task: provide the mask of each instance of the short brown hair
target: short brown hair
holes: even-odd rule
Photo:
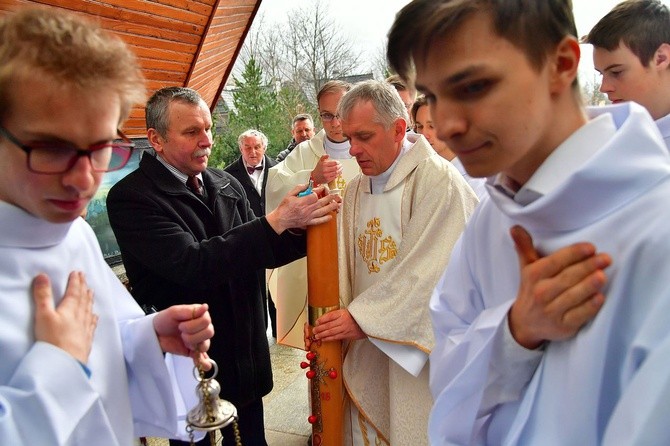
[[[670,44],[670,8],[657,0],[629,0],[618,4],[596,24],[582,41],[604,49],[608,51],[613,51],[622,43],[630,49],[638,58],[643,66],[647,67],[652,60],[657,49],[664,43]]]
[[[412,84],[405,81],[401,76],[397,74],[393,74],[386,78],[385,81],[390,84],[399,92],[404,91],[408,91],[413,99],[416,99],[416,95],[417,93],[415,88],[413,88]]]
[[[314,120],[310,114],[306,113],[300,113],[295,116],[292,121],[292,126],[295,127],[295,124],[299,122],[305,121],[309,121],[311,122],[313,126]]]
[[[143,101],[145,96],[144,79],[134,54],[121,39],[74,14],[55,8],[29,8],[9,15],[0,20],[0,105],[0,120],[11,111],[10,94],[13,83],[22,78],[46,75],[62,83],[84,90],[112,89],[119,94],[121,105],[121,121],[126,119],[132,106]]]
[[[423,95],[419,95],[415,101],[412,106],[411,113],[411,118],[413,123],[416,123],[416,116],[418,112],[418,109],[423,106],[428,106],[427,98]]]
[[[339,80],[332,80],[325,83],[320,89],[318,93],[316,98],[318,103],[323,95],[330,93],[340,92],[346,93],[351,89],[352,85],[347,82]]]
[[[548,53],[558,45],[562,39],[568,35],[577,36],[572,10],[572,0],[414,0],[403,8],[397,15],[388,35],[387,55],[391,68],[406,80],[412,80],[414,60],[425,58],[436,39],[443,37],[454,31],[470,16],[479,12],[489,13],[493,20],[495,30],[499,36],[507,40],[525,53],[531,65],[539,70],[544,65]]]

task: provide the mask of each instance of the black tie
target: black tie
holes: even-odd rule
[[[203,195],[203,191],[198,179],[196,176],[188,176],[187,180],[186,185],[193,193],[200,197]]]
[[[259,165],[255,167],[251,167],[247,166],[246,168],[249,175],[251,175],[257,170],[262,170],[263,168],[263,166],[261,165]]]

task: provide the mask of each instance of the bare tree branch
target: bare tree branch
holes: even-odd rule
[[[249,41],[255,58],[262,67],[267,77],[280,80],[283,85],[289,84],[299,88],[305,88],[308,84],[314,96],[324,82],[334,78],[355,74],[360,65],[360,58],[354,50],[354,43],[344,37],[337,23],[330,17],[327,5],[323,0],[315,0],[308,9],[296,8],[288,12],[284,21],[273,25],[263,24],[255,38]]]

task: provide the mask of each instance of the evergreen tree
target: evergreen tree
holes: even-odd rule
[[[278,96],[273,87],[264,83],[262,70],[253,57],[246,63],[241,79],[233,78],[234,82],[237,87],[233,93],[233,100],[234,110],[230,111],[228,122],[221,126],[223,131],[215,136],[215,146],[217,153],[213,155],[212,165],[219,167],[230,164],[239,156],[239,151],[237,141],[238,136],[247,129],[255,129],[264,133],[269,140],[267,154],[273,159],[279,151],[283,150],[291,139],[290,124],[292,117],[284,116],[279,105]]]
[[[307,96],[300,86],[293,83],[284,83],[278,94],[278,101],[283,113],[287,116],[287,133],[291,132],[292,121],[295,116],[302,113],[306,113],[312,116],[315,124],[318,124],[318,110],[315,104],[308,99]],[[289,141],[291,139],[289,134]]]

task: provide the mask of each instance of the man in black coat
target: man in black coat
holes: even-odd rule
[[[315,132],[314,123],[312,116],[306,113],[302,113],[295,116],[293,120],[291,132],[292,134],[292,138],[287,147],[278,154],[276,158],[277,163],[283,161],[292,151],[300,143],[310,139],[314,136]]]
[[[265,134],[257,130],[251,129],[242,133],[238,138],[238,144],[241,154],[239,158],[224,169],[238,180],[244,189],[255,216],[265,216],[265,186],[267,182],[268,170],[277,163],[266,155],[268,140]],[[261,268],[258,272],[262,296],[266,314],[269,314],[272,336],[276,339],[276,309],[266,285],[266,275],[265,270]],[[269,323],[266,317],[266,330]]]
[[[196,91],[187,88],[169,87],[157,91],[146,104],[147,137],[155,152],[142,157],[139,168],[120,181],[109,191],[107,204],[110,222],[118,242],[134,297],[142,304],[160,309],[179,303],[208,302],[215,332],[209,354],[219,365],[218,381],[222,386],[221,396],[237,406],[242,440],[245,445],[265,445],[262,397],[272,390],[272,374],[257,270],[278,266],[305,254],[305,237],[287,230],[327,221],[326,213],[340,206],[326,197],[319,199],[313,194],[306,197],[296,197],[302,187],[297,187],[286,196],[280,207],[263,217],[256,218],[250,207],[245,191],[238,181],[223,171],[206,167],[212,144],[210,110]],[[235,444],[231,426],[221,430],[226,444]]]

